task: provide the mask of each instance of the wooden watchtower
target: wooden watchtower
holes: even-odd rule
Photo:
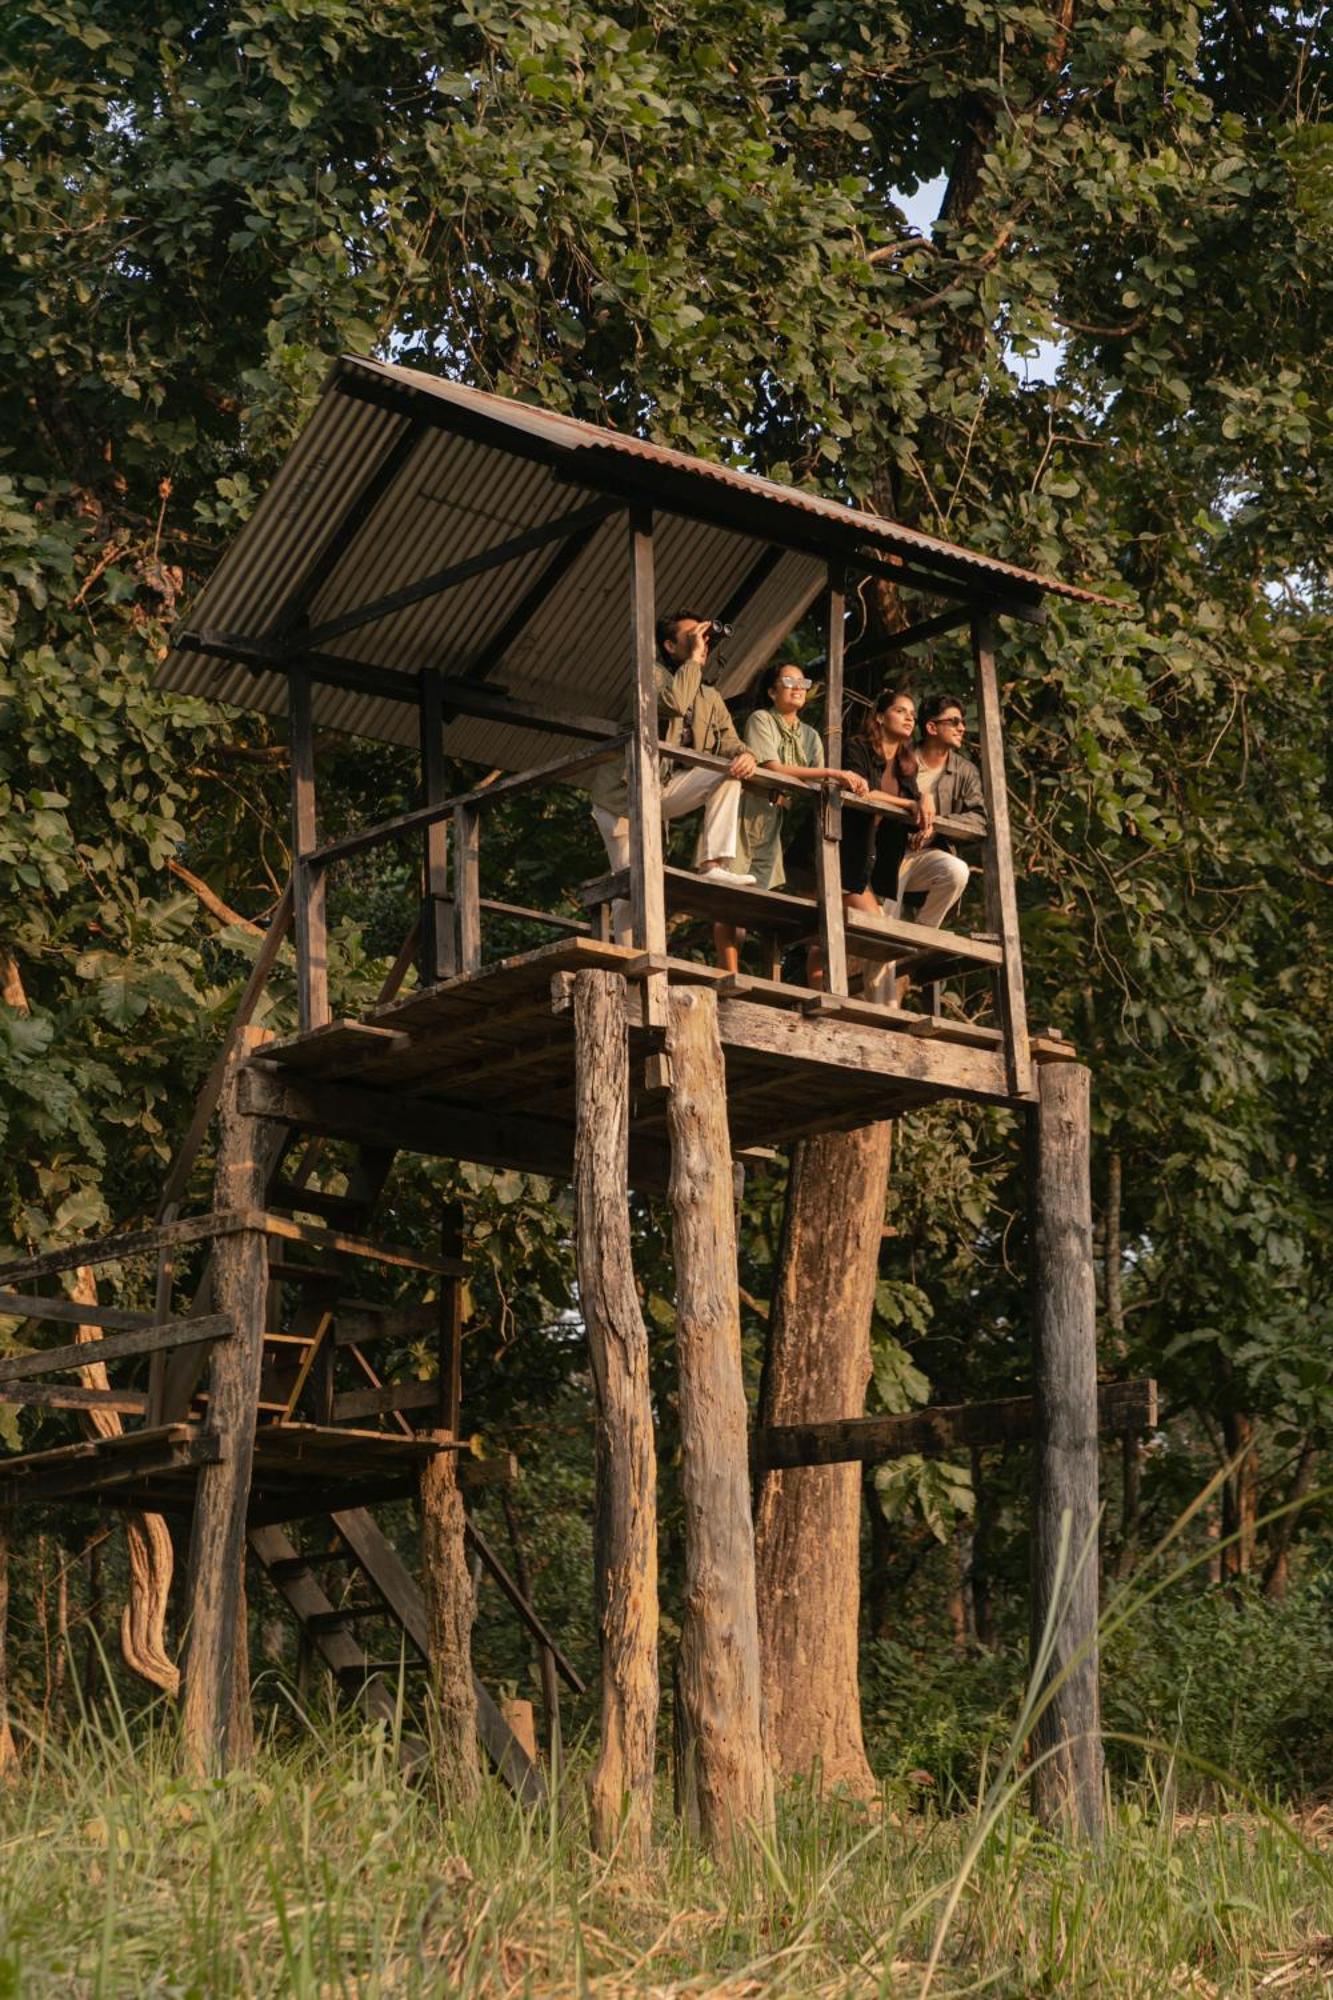
[[[709,1763],[718,1720],[757,1746],[753,1559],[735,1272],[733,1158],[820,1131],[851,1128],[948,1096],[1023,1107],[1035,1141],[1036,1619],[1048,1611],[1063,1523],[1075,1556],[1096,1539],[1097,1432],[1085,1073],[1059,1041],[1029,1036],[1009,835],[995,621],[1040,622],[1043,597],[1090,594],[812,495],[403,368],[343,357],[268,494],[204,591],[161,674],[165,685],[290,718],[294,874],[149,1230],[9,1268],[0,1309],[81,1326],[81,1343],[0,1362],[0,1396],[123,1417],[122,1432],[0,1465],[0,1499],[56,1494],[192,1514],[186,1729],[200,1759],[225,1753],[246,1539],[332,1667],[364,1696],[382,1683],[286,1530],[292,1522],[327,1514],[377,1595],[424,1654],[448,1647],[450,1577],[465,1576],[456,1448],[460,1433],[462,1240],[447,1218],[437,1256],[375,1240],[374,1205],[398,1149],[575,1178],[581,1290],[598,1392],[604,1724],[599,1810],[608,1825],[651,1777],[653,1451],[644,1339],[630,1274],[626,1186],[673,1191],[695,1684],[713,1690],[694,1718],[704,1810],[723,1820],[756,1804]],[[840,761],[846,593],[878,575],[928,603],[896,648],[968,628],[989,829],[983,845],[984,917],[975,932],[844,921],[838,862],[842,816],[867,807],[820,796],[813,898],[728,886],[664,865],[654,629],[657,612],[696,603],[734,627],[720,691],[734,695],[818,603],[827,619],[825,732],[830,762]],[[631,865],[586,890],[587,909],[538,910],[481,890],[487,812],[515,792],[582,784],[609,759],[628,762]],[[375,1007],[346,1019],[331,1009],[326,883],[352,857],[410,843],[420,855],[421,892],[401,955]],[[1096,1549],[1063,1591],[1057,1656],[1076,1663],[1046,1717],[1056,1791],[1096,1824]],[[422,797],[417,809],[333,841],[320,839],[315,744],[330,729],[416,749]],[[386,1386],[372,1364],[379,1321],[348,1278],[365,1260],[420,1271],[436,1302],[395,1311],[439,1339],[436,1381]],[[32,1289],[58,1272],[138,1255],[157,1265],[155,1310],[128,1314]],[[769,946],[763,976],[725,975],[671,948],[680,914],[740,923]],[[437,1559],[424,1596],[366,1510],[421,1486]],[[295,944],[301,1032],[276,1042],[249,1025],[289,929]],[[760,1463],[809,1464],[885,1450],[850,1424],[757,1444]],[[889,958],[927,984],[928,1012],[873,1004],[854,991],[858,963]],[[179,1208],[206,1126],[221,1106],[214,1209],[184,1218]],[[482,1736],[496,1761],[528,1796],[539,1776],[481,1694]],[[987,1024],[941,1010],[937,981],[947,976],[991,981],[996,1006]],[[779,977],[783,945],[817,939],[826,973],[821,992]],[[319,1148],[333,1140],[356,1149],[345,1194],[318,1187]],[[532,948],[495,960],[495,921],[531,927]],[[491,772],[488,781],[448,796],[445,755]],[[148,1369],[126,1390],[87,1375],[93,1361]],[[616,897],[630,904],[631,943],[613,942],[607,912]],[[82,1389],[36,1380],[79,1368]],[[678,748],[677,762],[722,763]]]

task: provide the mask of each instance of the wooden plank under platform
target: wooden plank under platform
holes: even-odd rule
[[[249,1513],[252,1523],[291,1520],[326,1511],[333,1505],[354,1506],[409,1496],[416,1491],[422,1461],[437,1450],[465,1448],[434,1436],[304,1424],[262,1423],[256,1433]],[[161,1511],[187,1512],[193,1503],[197,1467],[219,1459],[218,1438],[208,1427],[181,1423],[77,1442],[0,1461],[0,1509],[39,1499],[67,1498],[128,1507],[150,1506]]]
[[[1000,1038],[993,1028],[849,1000],[823,1001],[803,988],[723,975],[712,968],[594,940],[568,937],[471,974],[462,974],[374,1011],[373,1025],[393,1029],[385,1043],[357,1049],[352,1084],[344,1067],[349,1040],[329,1030],[268,1044],[249,1066],[240,1094],[244,1110],[333,1136],[376,1139],[405,1149],[561,1177],[572,1172],[574,1112],[570,975],[589,966],[618,970],[626,976],[626,1010],[634,1075],[646,1082],[645,1061],[662,1050],[660,1031],[644,1017],[643,979],[650,974],[717,987],[733,1147],[775,1147],[807,1133],[852,1128],[950,1095],[987,1103],[1009,1101],[1009,1086]],[[631,1106],[630,1179],[637,1188],[663,1188],[670,1172],[662,1091],[641,1086]]]
[[[0,1510],[39,1500],[78,1498],[96,1502],[114,1502],[132,1488],[184,1477],[184,1491],[192,1496],[195,1471],[201,1464],[218,1460],[219,1446],[215,1435],[181,1423],[93,1439],[0,1461]]]

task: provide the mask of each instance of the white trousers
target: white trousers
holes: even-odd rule
[[[705,768],[686,768],[676,771],[661,789],[662,817],[669,821],[703,807],[702,827],[696,846],[696,861],[731,860],[736,854],[741,792],[741,783]],[[601,806],[593,806],[593,814],[613,871],[625,870],[630,865],[630,836],[628,815],[616,816]],[[629,903],[619,898],[613,904],[613,929],[617,943],[631,943]]]
[[[905,895],[924,894],[924,902],[916,921],[937,928],[960,900],[970,875],[967,863],[958,856],[934,848],[905,854],[900,865],[896,898],[882,900],[883,915],[894,920],[901,916]],[[863,962],[863,991],[866,998],[881,1004],[892,1004],[895,996],[895,962]]]
[[[896,898],[884,900],[883,908],[886,916],[896,919],[901,914],[904,897],[908,895],[924,895],[924,902],[917,920],[925,925],[938,927],[960,900],[968,882],[969,872],[967,863],[957,855],[936,849],[929,849],[919,852],[905,854],[900,865]]]

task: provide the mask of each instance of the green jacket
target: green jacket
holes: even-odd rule
[[[655,666],[659,734],[663,741],[730,759],[745,749],[720,693],[702,681],[702,663],[689,660],[673,672],[660,663]],[[588,788],[592,803],[618,818],[626,813],[628,792],[626,767],[610,762],[596,769]],[[661,759],[661,777],[664,785],[677,770],[686,768]]]

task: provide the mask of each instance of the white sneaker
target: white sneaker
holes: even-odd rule
[[[697,871],[701,880],[723,881],[733,886],[753,886],[756,882],[756,877],[751,873],[743,873],[735,872],[723,862],[716,862]]]

